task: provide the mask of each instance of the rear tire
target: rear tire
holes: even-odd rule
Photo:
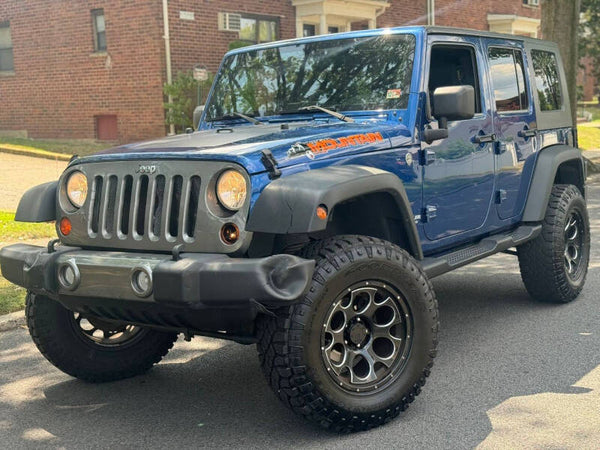
[[[109,382],[135,376],[144,373],[161,360],[172,347],[177,338],[177,334],[112,323],[93,318],[85,318],[65,308],[58,302],[46,297],[28,292],[26,302],[26,318],[30,334],[41,353],[56,367],[67,374],[89,382]]]
[[[579,189],[572,185],[554,185],[550,197],[540,235],[517,248],[521,275],[527,291],[535,299],[542,302],[565,303],[573,301],[579,294],[584,286],[588,268],[590,253],[590,233],[589,220],[585,201]]]
[[[277,318],[262,316],[258,324],[258,349],[261,366],[273,390],[284,403],[298,414],[328,429],[345,432],[364,430],[387,423],[407,408],[419,393],[430,373],[437,347],[438,319],[437,301],[431,284],[416,261],[405,251],[386,241],[360,236],[340,236],[310,245],[301,256],[316,260],[316,267],[309,290],[300,303],[276,311]]]

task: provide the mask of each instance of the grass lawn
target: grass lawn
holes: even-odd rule
[[[579,147],[583,150],[600,150],[600,119],[590,122],[578,125],[578,139]]]
[[[101,150],[114,146],[112,143],[101,143],[90,140],[52,140],[22,138],[0,137],[0,144],[9,144],[30,147],[35,149],[39,149],[57,153],[62,153],[70,155],[74,155],[85,156],[93,154]]]
[[[2,277],[0,275],[0,315],[6,314],[24,309],[25,303],[26,290],[23,288],[12,284]]]
[[[14,213],[4,211],[0,211],[0,242],[4,245],[9,242],[24,241],[34,239],[51,238],[56,236],[55,228],[53,223],[28,223],[14,222]],[[0,315],[24,309],[25,289],[15,286],[0,276]]]
[[[56,233],[54,223],[34,223],[14,222],[14,213],[4,211],[0,211],[0,242],[8,242],[55,237]]]

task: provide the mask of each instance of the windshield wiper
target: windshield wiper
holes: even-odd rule
[[[355,122],[352,118],[348,117],[343,114],[337,112],[323,107],[318,105],[309,105],[311,106],[307,106],[299,108],[301,110],[311,111],[318,110],[326,113],[341,120],[346,122],[353,123]]]
[[[215,118],[211,120],[211,122],[215,122],[217,121],[233,119],[237,118],[241,118],[255,125],[265,125],[264,123],[254,118],[244,114],[237,112],[232,112],[231,114],[220,116],[222,117]]]

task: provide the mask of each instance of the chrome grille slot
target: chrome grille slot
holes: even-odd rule
[[[130,174],[124,177],[123,183],[122,192],[119,203],[120,221],[119,219],[120,226],[119,231],[122,236],[127,236],[129,233],[130,211],[130,206],[132,198],[133,177]]]
[[[145,229],[145,216],[147,203],[151,200],[148,195],[148,188],[149,180],[147,175],[142,175],[139,179],[137,184],[138,188],[136,194],[136,201],[134,202],[135,226],[135,234],[138,238],[144,235]]]
[[[151,239],[157,239],[160,237],[161,229],[162,212],[164,203],[165,187],[165,177],[162,175],[157,175],[155,179],[151,190],[152,202],[149,210],[151,215],[150,216],[149,221],[151,225],[149,228],[149,235]]]
[[[114,232],[115,226],[115,218],[117,194],[118,178],[114,175],[109,175],[108,180],[105,197],[105,206],[103,209],[103,236],[106,238],[110,238]]]
[[[101,202],[103,197],[102,192],[103,181],[103,177],[97,175],[94,179],[93,191],[92,206],[90,220],[90,226],[91,232],[95,235],[98,233],[100,217],[101,206]]]
[[[193,238],[195,234],[195,230],[197,217],[200,194],[200,188],[201,182],[200,177],[196,176],[192,176],[190,180],[189,197],[186,208],[187,212],[186,214],[185,227],[185,235],[188,237]]]
[[[179,217],[181,207],[180,202],[181,204],[182,193],[183,177],[179,175],[173,177],[171,184],[168,218],[168,237],[175,238],[178,236],[178,226],[180,222]]]
[[[72,211],[61,209],[61,213],[72,220],[72,233],[62,237],[63,244],[75,246],[146,251],[170,252],[175,245],[183,244],[186,252],[200,252],[233,253],[247,243],[244,239],[246,233],[242,231],[242,238],[237,245],[228,245],[220,239],[221,228],[227,223],[233,222],[243,231],[251,200],[239,211],[220,215],[214,212],[211,205],[217,201],[214,197],[214,181],[225,169],[234,168],[249,178],[240,166],[231,162],[175,160],[139,161],[101,161],[85,164],[77,164],[72,167],[82,170],[88,178],[90,192],[86,208]]]

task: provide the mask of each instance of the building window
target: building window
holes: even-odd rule
[[[316,25],[312,24],[303,24],[303,37],[308,37],[317,35],[316,34]]]
[[[94,51],[99,52],[106,51],[107,48],[106,43],[106,36],[105,23],[104,10],[102,9],[91,10],[92,17],[94,37]]]
[[[514,111],[523,111],[528,109],[529,105],[527,90],[525,84],[525,73],[522,52],[517,50],[506,48],[489,48],[489,58],[492,81],[497,111],[501,112]]]
[[[240,22],[240,30],[239,32],[240,40],[252,43],[258,43],[275,41],[278,37],[278,30],[279,26],[278,19],[270,17],[243,15]]]
[[[14,70],[12,41],[11,38],[10,27],[8,22],[0,23],[0,71],[5,71],[10,72]]]
[[[540,109],[543,111],[552,111],[562,109],[563,102],[561,89],[559,71],[556,56],[553,52],[538,50],[532,50],[531,54],[532,56],[535,79],[539,99]]]
[[[328,29],[328,34],[334,34],[339,32],[339,27],[333,26],[329,26]]]

